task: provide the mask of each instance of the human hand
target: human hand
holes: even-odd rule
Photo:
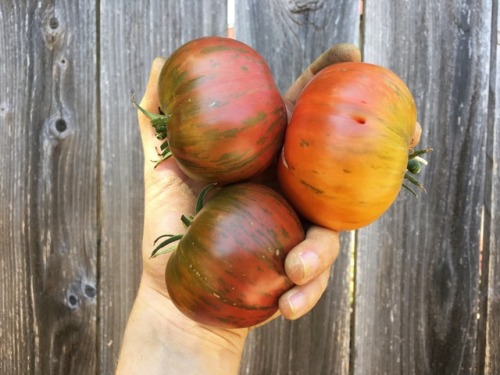
[[[228,330],[202,326],[184,316],[175,308],[167,293],[164,273],[169,254],[155,258],[150,257],[154,240],[163,233],[183,233],[185,229],[180,219],[181,215],[193,213],[196,197],[204,184],[190,180],[181,172],[173,158],[165,160],[156,166],[153,161],[159,158],[157,151],[160,144],[148,117],[139,111],[139,123],[144,152],[145,213],[142,255],[143,259],[143,272],[138,293],[125,335],[117,373],[125,370],[131,374],[131,368],[137,368],[140,373],[158,373],[168,367],[171,373],[197,373],[198,369],[203,369],[203,373],[236,373],[248,329]],[[285,270],[288,276],[296,285],[279,299],[279,311],[285,318],[296,319],[311,310],[318,301],[325,289],[329,278],[330,267],[337,256],[339,248],[338,233],[312,225],[307,231],[305,240],[289,252],[285,261]],[[323,54],[301,75],[284,96],[285,102],[290,113],[301,90],[314,75],[325,66],[342,61],[360,61],[359,49],[351,45],[337,45]],[[140,104],[147,112],[157,113],[159,107],[157,89],[158,76],[165,60],[158,57],[153,63],[145,94]]]
[[[145,225],[143,257],[144,261],[144,277],[151,286],[168,297],[164,283],[164,270],[169,255],[150,260],[151,247],[154,239],[163,233],[181,233],[185,230],[180,220],[181,215],[193,212],[196,197],[203,185],[189,179],[181,172],[172,158],[162,161],[155,169],[151,161],[159,157],[156,151],[161,143],[155,138],[155,132],[148,117],[139,111],[139,120],[145,155]],[[286,259],[285,266],[288,277],[297,285],[280,298],[280,311],[287,319],[295,319],[305,314],[316,304],[326,287],[330,267],[338,252],[338,233],[312,225],[307,232],[305,241],[291,250]],[[296,100],[303,88],[314,75],[324,67],[337,62],[361,60],[359,50],[351,44],[338,44],[328,50],[312,63],[288,90],[284,97],[288,112],[291,113]],[[157,113],[159,108],[157,89],[157,80],[165,59],[159,58],[154,61],[146,91],[140,106],[148,112]]]

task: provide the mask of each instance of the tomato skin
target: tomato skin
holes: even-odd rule
[[[160,108],[169,118],[167,126],[167,135],[170,149],[179,166],[188,177],[199,181],[224,183],[237,182],[253,177],[266,169],[275,160],[283,141],[287,119],[285,104],[277,88],[268,65],[262,57],[255,50],[243,43],[229,38],[219,37],[204,37],[187,43],[176,50],[167,60],[160,74],[158,85]]]
[[[370,224],[383,214],[394,201],[401,188],[408,160],[408,148],[411,142],[416,122],[416,107],[411,93],[401,79],[388,69],[367,63],[340,63],[329,66],[318,73],[300,94],[288,125],[281,157],[278,166],[278,179],[285,195],[298,212],[313,223],[335,230],[353,230]]]
[[[168,262],[166,269],[166,283],[170,297],[179,310],[191,319],[206,325],[223,328],[236,328],[249,327],[260,323],[271,317],[278,310],[278,298],[294,285],[286,275],[284,269],[284,260],[288,252],[304,238],[304,232],[299,219],[291,207],[281,195],[266,186],[252,183],[242,183],[224,187],[215,194],[196,215]]]

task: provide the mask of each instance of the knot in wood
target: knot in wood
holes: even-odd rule
[[[74,310],[78,308],[79,307],[80,301],[77,295],[71,292],[69,292],[66,299],[67,305],[70,310]]]
[[[57,18],[55,17],[51,17],[49,20],[49,27],[54,30],[58,28],[59,26],[59,22]]]
[[[322,3],[318,0],[313,1],[309,0],[310,1],[289,1],[290,7],[289,5],[290,12],[296,14],[300,14],[312,12],[316,11],[322,8]]]
[[[83,289],[84,293],[85,296],[89,299],[95,299],[96,297],[96,290],[95,286],[90,284],[86,284]]]

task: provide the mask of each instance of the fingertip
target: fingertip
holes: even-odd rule
[[[152,72],[155,71],[160,71],[162,68],[166,60],[166,58],[161,56],[158,56],[153,59],[151,70]]]
[[[422,128],[419,122],[417,121],[415,125],[415,129],[413,135],[412,134],[412,139],[409,146],[410,149],[415,147],[420,141],[422,130]]]
[[[290,87],[285,94],[284,98],[288,113],[291,113],[300,94],[309,81],[321,70],[330,65],[343,62],[361,62],[361,53],[359,49],[356,45],[348,43],[340,43],[334,45],[324,52],[306,68],[294,83]]]
[[[304,284],[316,275],[322,268],[321,261],[315,250],[308,250],[292,252],[285,260],[285,272],[292,282],[298,285]]]
[[[306,238],[289,252],[285,260],[285,271],[290,280],[297,285],[303,285],[308,283],[322,273],[332,265],[338,255],[339,249],[339,233],[328,229],[317,226],[311,226],[306,233]]]
[[[151,67],[150,74],[147,87],[149,90],[150,86],[156,91],[157,91],[157,89],[158,79],[161,72],[166,61],[166,58],[162,57],[155,57],[153,60]]]
[[[337,45],[336,54],[337,53],[336,62],[361,62],[361,51],[356,45],[348,43],[342,43]]]
[[[340,43],[334,45],[327,50],[314,61],[310,66],[310,68],[313,74],[317,73],[328,66],[339,63],[348,62],[361,62],[361,53],[359,49],[356,45],[348,43]]]
[[[305,295],[300,291],[294,291],[286,294],[282,296],[279,300],[279,310],[284,318],[289,320],[293,320],[297,319],[302,316],[301,311],[306,307],[307,301]]]
[[[140,104],[142,108],[143,108],[147,111],[155,113],[157,112],[159,103],[158,98],[158,79],[166,60],[164,57],[155,57],[151,65],[150,73],[146,87],[145,92]]]
[[[298,286],[296,286],[281,296],[278,303],[280,312],[286,319],[293,320],[297,319],[303,316],[313,309],[320,299],[327,287],[330,275],[330,271],[329,269],[307,284]]]

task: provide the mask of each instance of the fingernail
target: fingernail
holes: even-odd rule
[[[291,315],[292,318],[297,316],[306,306],[307,301],[305,295],[301,292],[297,291],[290,295],[287,300],[290,310],[292,317]]]
[[[313,252],[306,252],[300,254],[292,259],[290,266],[290,270],[294,275],[293,280],[298,281],[307,280],[311,276],[315,274],[319,268],[320,264],[320,261],[317,255]]]
[[[319,268],[320,264],[320,261],[318,256],[313,252],[308,252],[301,254],[301,259],[303,264],[303,268],[304,278],[307,278],[311,276],[316,273]]]

